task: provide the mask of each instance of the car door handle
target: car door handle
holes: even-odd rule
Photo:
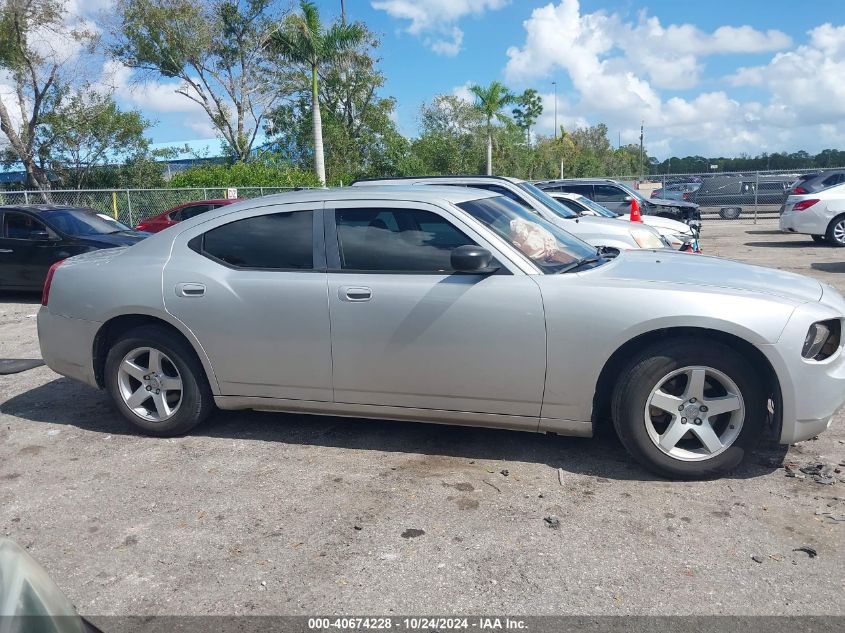
[[[182,297],[200,297],[204,295],[206,288],[204,284],[196,283],[178,283],[176,286],[176,295]]]
[[[0,249],[0,253],[12,253],[15,252],[11,249]]]
[[[355,302],[363,302],[371,300],[373,293],[371,288],[367,287],[341,287],[339,290],[339,296],[342,301]]]

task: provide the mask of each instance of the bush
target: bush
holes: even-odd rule
[[[174,188],[209,187],[310,187],[319,186],[319,181],[313,173],[293,167],[275,155],[265,153],[248,162],[237,162],[230,165],[220,164],[208,164],[190,168],[173,176],[167,186]]]

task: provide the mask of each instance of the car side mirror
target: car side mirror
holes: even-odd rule
[[[484,248],[473,245],[465,245],[456,248],[451,251],[450,259],[452,268],[457,272],[483,274],[494,272],[496,269],[490,266],[493,258],[491,252]]]
[[[33,240],[42,241],[48,241],[52,239],[48,231],[37,230],[31,232],[29,238]]]
[[[627,195],[623,198],[623,202],[627,202],[629,203],[632,201],[632,197],[628,195]]]

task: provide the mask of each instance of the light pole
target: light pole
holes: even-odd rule
[[[552,84],[554,87],[554,138],[557,139],[558,130],[557,117],[557,82],[552,80]]]

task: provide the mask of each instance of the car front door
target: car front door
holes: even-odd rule
[[[595,195],[594,200],[603,206],[619,213],[627,213],[631,211],[631,196],[621,188],[613,185],[605,184],[596,184],[594,187]]]
[[[353,202],[336,203],[334,210],[326,208],[326,237],[335,401],[408,410],[434,410],[519,416],[502,425],[525,425],[528,430],[536,429],[541,407],[545,369],[545,332],[543,306],[537,283],[511,263],[502,265],[497,274],[457,274],[450,265],[451,250],[461,245],[475,244],[496,250],[462,221],[439,207],[415,202]],[[496,425],[488,416],[480,425]]]
[[[35,290],[42,287],[50,266],[57,261],[72,254],[65,252],[63,240],[38,219],[28,213],[13,211],[4,211],[2,217],[2,226],[0,226],[0,286]]]
[[[163,274],[163,290],[166,309],[191,329],[208,355],[223,395],[331,402],[331,351],[323,238],[322,202],[291,205],[267,205],[239,215],[237,219],[226,216],[193,227],[177,237],[177,244]]]

